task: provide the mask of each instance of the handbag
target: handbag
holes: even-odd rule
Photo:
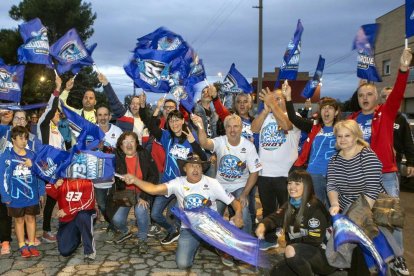
[[[131,207],[137,204],[137,196],[135,191],[133,190],[126,189],[122,190],[118,190],[115,188],[114,192],[113,190],[112,200],[117,206],[130,207]]]
[[[384,193],[380,193],[372,209],[374,221],[378,225],[391,228],[403,228],[404,224],[404,220],[405,214],[403,209],[400,204],[400,199],[396,197],[393,197],[389,195]]]
[[[118,188],[117,190],[117,184],[118,180],[115,181],[115,186],[113,190],[112,201],[117,205],[115,206],[131,207],[136,205],[137,203],[137,194],[135,190],[123,189],[119,190]],[[137,159],[135,170],[135,176],[137,173],[139,163]]]

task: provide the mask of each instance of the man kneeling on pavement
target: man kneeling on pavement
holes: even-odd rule
[[[178,204],[180,209],[202,207],[200,206],[194,206],[193,198],[202,196],[206,200],[211,201],[211,208],[217,211],[216,201],[219,200],[233,207],[236,213],[232,218],[233,223],[240,228],[243,226],[241,203],[230,194],[227,194],[221,184],[215,179],[203,175],[203,167],[208,166],[208,162],[201,160],[197,155],[193,155],[186,160],[178,160],[186,176],[178,177],[166,183],[156,185],[139,179],[132,175],[128,174],[124,176],[124,181],[129,184],[133,184],[137,186],[142,190],[153,195],[176,195]],[[196,253],[202,240],[194,233],[183,224],[180,230],[180,236],[178,240],[178,247],[176,253],[176,261],[178,268],[183,269],[191,267]]]

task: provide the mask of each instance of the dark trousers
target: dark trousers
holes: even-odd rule
[[[319,247],[317,247],[307,244],[301,243],[291,244],[295,249],[295,256],[290,258],[286,258],[273,267],[270,274],[273,275],[291,275],[312,276],[315,274],[321,275],[325,275],[330,274],[334,272],[336,268],[330,266],[327,260],[325,255],[325,251]]]
[[[43,231],[47,232],[51,231],[51,221],[53,210],[56,204],[56,200],[49,196],[47,196],[45,206],[43,212]]]
[[[105,221],[109,223],[111,222],[111,218],[107,215],[106,208],[109,192],[111,188],[98,188],[94,187],[96,201],[98,206],[99,210],[104,217]]]
[[[274,212],[280,207],[287,201],[287,177],[269,177],[259,176],[257,182],[260,200],[262,205],[263,211],[263,219],[269,215]],[[269,242],[276,242],[275,229],[274,231],[266,233],[265,240]]]
[[[84,210],[80,211],[72,221],[65,223],[60,223],[57,235],[58,249],[59,253],[63,256],[69,256],[74,253],[82,241],[84,249],[84,254],[91,254],[95,252],[95,241],[93,235],[93,221],[96,216],[95,210]]]
[[[8,213],[6,204],[2,203],[0,199],[0,242],[7,241],[12,241],[11,235],[12,223],[12,218],[8,216]]]

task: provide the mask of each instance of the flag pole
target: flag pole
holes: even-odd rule
[[[409,48],[408,47],[408,38],[405,38],[405,49]]]

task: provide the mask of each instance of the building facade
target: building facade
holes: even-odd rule
[[[378,84],[377,87],[380,93],[381,88],[393,86],[398,72],[401,54],[405,46],[405,5],[403,5],[377,18],[375,22],[379,24],[379,29],[375,44],[375,61],[378,72],[381,75],[383,82]],[[414,117],[414,65],[412,61],[410,73],[404,98],[401,107],[401,111],[409,115]],[[408,38],[408,46],[414,50],[414,37]]]

